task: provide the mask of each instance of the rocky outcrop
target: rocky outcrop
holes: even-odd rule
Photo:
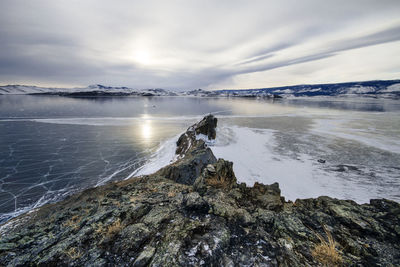
[[[264,185],[257,183],[252,187],[237,183],[231,162],[208,155],[209,151],[204,141],[193,138],[182,151],[186,151],[177,162],[151,175],[134,178],[87,190],[58,203],[45,206],[31,213],[19,217],[0,227],[0,266],[57,266],[61,265],[78,266],[238,266],[394,266],[400,264],[400,204],[387,200],[371,200],[370,204],[360,205],[354,202],[323,197],[286,202],[281,195],[278,184]]]
[[[200,135],[206,136],[209,141],[216,138],[216,134],[217,119],[210,115],[203,118],[200,122],[193,125],[188,128],[187,131],[180,136],[177,142],[177,146],[176,153],[178,157],[177,161],[158,171],[157,174],[166,178],[183,184],[192,185],[203,169],[206,165],[214,163],[217,161],[211,150],[207,146],[203,138],[198,138]]]
[[[189,127],[186,132],[181,135],[177,141],[177,145],[176,154],[183,157],[192,150],[201,149],[205,147],[204,139],[197,137],[205,137],[209,140],[212,140],[216,138],[216,134],[217,120],[213,115],[209,115],[204,117],[201,121]]]

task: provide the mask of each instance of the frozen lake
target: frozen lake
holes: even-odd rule
[[[348,98],[325,98],[269,100],[179,97],[136,97],[72,98],[53,96],[0,96],[0,222],[44,204],[62,199],[69,194],[91,187],[145,173],[149,173],[166,164],[173,158],[177,137],[189,126],[209,113],[215,114],[219,120],[217,139],[212,148],[217,157],[221,157],[234,162],[234,170],[239,181],[251,185],[256,181],[269,184],[278,181],[286,199],[307,198],[323,195],[354,200],[360,203],[368,202],[370,198],[389,198],[400,202],[400,101],[384,99]]]

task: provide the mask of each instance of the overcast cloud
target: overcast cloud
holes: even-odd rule
[[[304,83],[322,83],[380,79],[400,79],[400,1],[339,0],[331,1],[288,1],[238,1],[232,0],[204,1],[158,1],[58,0],[0,0],[0,84],[33,84],[49,86],[84,86],[95,83],[140,88],[158,87],[176,89],[256,88]]]

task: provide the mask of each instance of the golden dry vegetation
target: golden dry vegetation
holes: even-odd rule
[[[333,267],[334,266],[341,266],[343,262],[343,260],[336,247],[337,243],[336,242],[333,238],[331,233],[327,230],[326,226],[323,226],[325,232],[327,236],[327,240],[319,234],[317,232],[316,234],[321,243],[315,247],[312,251],[312,255],[317,261],[321,263],[325,266]]]
[[[65,253],[70,259],[74,260],[79,258],[82,257],[82,252],[78,249],[76,247],[72,247],[68,249]]]
[[[121,231],[122,227],[122,225],[120,219],[117,219],[115,222],[107,227],[106,236],[110,237],[113,236]]]

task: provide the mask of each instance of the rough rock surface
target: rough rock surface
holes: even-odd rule
[[[181,159],[154,174],[126,180],[87,190],[58,203],[45,206],[33,212],[14,219],[0,228],[0,266],[148,266],[236,266],[240,265],[253,266],[332,266],[336,265],[373,266],[395,266],[400,264],[400,203],[382,199],[371,200],[370,204],[360,205],[352,201],[323,197],[286,202],[281,195],[278,184],[264,185],[257,183],[252,187],[237,183],[232,167],[232,163],[221,159],[217,161],[205,144],[193,138],[189,146],[185,145]],[[315,251],[331,235],[338,258],[324,258]]]
[[[204,148],[204,140],[196,138],[197,135],[201,135],[205,136],[210,140],[216,139],[216,135],[217,119],[213,115],[209,115],[204,117],[201,121],[189,127],[186,132],[181,135],[177,141],[177,145],[176,154],[182,157],[186,155],[190,150],[196,150]]]
[[[199,122],[189,127],[186,132],[181,135],[178,139],[176,153],[179,159],[175,162],[159,170],[156,174],[183,184],[192,185],[201,172],[204,166],[214,163],[217,161],[210,148],[207,147],[205,141],[197,138],[197,134],[203,134],[210,140],[215,139],[215,136],[217,121],[212,115],[208,115]]]

